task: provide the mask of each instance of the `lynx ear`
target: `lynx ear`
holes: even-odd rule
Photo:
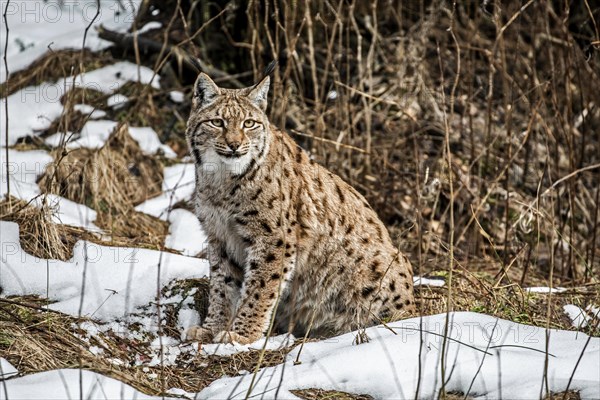
[[[194,88],[194,100],[197,101],[199,106],[202,106],[211,103],[220,93],[220,89],[208,75],[202,72],[201,72],[198,77],[195,83]]]
[[[268,94],[270,83],[270,77],[266,76],[265,78],[253,87],[250,90],[247,96],[249,100],[262,110],[265,111],[267,107],[267,102]]]

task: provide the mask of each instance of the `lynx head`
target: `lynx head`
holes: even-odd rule
[[[225,165],[234,172],[240,173],[244,171],[252,160],[259,162],[259,158],[264,157],[269,143],[269,121],[265,113],[270,80],[268,76],[254,86],[242,89],[226,89],[218,87],[205,72],[200,74],[195,82],[191,113],[188,122],[186,134],[190,148],[198,164],[210,163],[214,166]]]

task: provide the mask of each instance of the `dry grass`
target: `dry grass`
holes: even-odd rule
[[[302,399],[308,400],[325,399],[348,400],[370,400],[374,398],[369,395],[361,395],[342,392],[333,390],[313,389],[302,389],[300,390],[291,390],[291,394],[292,393]]]
[[[112,208],[119,210],[126,209],[160,193],[162,181],[162,166],[156,158],[144,154],[135,140],[129,136],[127,124],[122,124],[115,129],[101,149],[87,149],[83,148],[55,153],[55,161],[40,180],[39,184],[47,192],[58,194],[74,201],[91,206],[100,211]]]
[[[54,212],[49,204],[44,203],[41,208],[35,207],[24,201],[10,197],[0,201],[0,220],[11,221],[19,224],[19,232],[21,247],[28,253],[40,258],[50,259],[67,260],[72,257],[72,250],[75,242],[84,236],[84,231],[81,229],[62,224],[57,224],[52,221],[52,216]]]
[[[61,78],[73,75],[79,71],[86,71],[96,69],[108,65],[111,61],[111,55],[107,52],[92,52],[86,49],[82,51],[80,50],[66,49],[65,50],[49,51],[32,63],[28,68],[11,73],[9,81],[0,84],[0,97],[5,97],[18,91],[26,87],[39,85],[44,82],[48,82],[52,83]]]
[[[23,375],[60,368],[83,368],[93,370],[115,378],[127,383],[146,393],[157,394],[156,383],[148,377],[148,373],[139,368],[130,368],[125,366],[140,354],[147,356],[144,350],[117,337],[106,336],[102,337],[102,343],[92,338],[90,343],[77,336],[85,333],[74,328],[74,325],[86,320],[57,313],[42,311],[38,309],[5,303],[0,298],[0,318],[4,322],[0,327],[0,354],[15,366]],[[103,348],[105,353],[102,357],[96,356],[89,351],[90,344]],[[110,358],[120,360],[126,365],[119,365],[109,360]],[[28,304],[35,300],[29,299]]]
[[[477,312],[524,324],[560,329],[575,330],[563,309],[563,305],[574,304],[584,309],[589,305],[595,305],[600,304],[600,284],[593,284],[570,288],[564,292],[550,294],[540,293],[529,293],[517,284],[504,285],[499,283],[494,277],[485,272],[455,271],[453,278],[453,293],[452,304],[447,304],[447,287],[419,286],[415,289],[417,306],[422,315],[432,315],[444,313],[448,310]],[[587,327],[577,329],[593,336],[600,336],[600,320],[597,319]],[[447,274],[443,272],[437,272],[434,277],[447,280]]]
[[[55,161],[45,172],[39,183],[44,192],[57,194],[76,202],[85,204],[98,212],[95,224],[107,231],[116,242],[125,240],[128,245],[136,245],[145,247],[162,248],[169,227],[165,222],[146,214],[135,211],[134,207],[144,201],[161,193],[162,177],[162,165],[158,159],[144,154],[135,140],[129,136],[127,125],[123,124],[116,128],[102,148],[98,149],[77,149],[69,151],[59,150],[55,151]]]
[[[205,387],[213,381],[224,376],[235,376],[240,374],[254,371],[259,360],[261,351],[257,350],[251,350],[247,352],[237,353],[231,356],[206,356],[195,358],[187,365],[183,371],[179,370],[177,378],[178,382],[181,386],[178,386],[190,391],[198,391]],[[286,354],[293,348],[276,351],[266,351],[262,358],[261,367],[268,367],[280,364],[284,362]]]
[[[567,391],[569,392],[556,393],[552,393],[544,397],[544,400],[579,400],[582,398],[581,397],[577,391]]]
[[[183,353],[177,361],[177,365],[149,367],[142,365],[136,365],[136,360],[150,360],[152,352],[148,342],[125,338],[111,333],[102,334],[97,338],[92,336],[89,343],[83,339],[85,332],[76,327],[81,323],[89,320],[85,318],[77,318],[55,312],[44,310],[45,302],[33,297],[26,298],[20,297],[0,301],[0,357],[4,357],[16,367],[22,375],[62,368],[80,368],[89,369],[124,382],[149,395],[165,395],[167,389],[174,387],[182,388],[191,392],[198,392],[215,380],[225,375],[234,376],[243,371],[252,371],[259,358],[259,350],[236,354],[230,357],[212,356],[200,356],[192,357],[187,353]],[[267,351],[261,365],[268,366],[277,365],[284,361],[287,350]],[[97,346],[105,352],[98,356],[90,352],[90,346]]]

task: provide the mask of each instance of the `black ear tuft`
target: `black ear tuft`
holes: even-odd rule
[[[277,61],[273,60],[264,70],[263,78],[256,84],[248,89],[248,98],[258,107],[262,110],[265,111],[267,107],[267,101],[268,93],[270,85],[270,76],[274,70],[277,65]]]
[[[199,106],[202,106],[211,103],[220,93],[219,87],[215,84],[213,80],[205,73],[201,72],[198,77],[195,83],[194,88],[194,100],[197,101]]]
[[[276,60],[274,60],[270,62],[265,69],[263,75],[264,77],[269,76],[272,74],[275,69],[276,65],[277,67],[278,61]]]

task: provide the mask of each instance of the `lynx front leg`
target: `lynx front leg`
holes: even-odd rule
[[[271,242],[268,246],[251,246],[246,268],[246,275],[242,289],[241,296],[231,329],[222,331],[215,335],[215,341],[222,342],[236,342],[242,344],[247,344],[256,341],[267,331],[278,296],[286,283],[286,279],[290,276],[293,266],[292,252],[289,245],[284,246],[283,239],[275,239],[275,247]],[[289,251],[277,251],[285,246]]]
[[[241,271],[237,271],[234,266],[220,246],[215,245],[211,245],[209,249],[210,273],[209,304],[207,315],[201,326],[195,326],[188,329],[186,335],[186,340],[197,340],[203,342],[209,342],[213,340],[215,333],[229,329],[232,323],[234,306],[239,296],[241,281],[236,275],[239,275]]]

